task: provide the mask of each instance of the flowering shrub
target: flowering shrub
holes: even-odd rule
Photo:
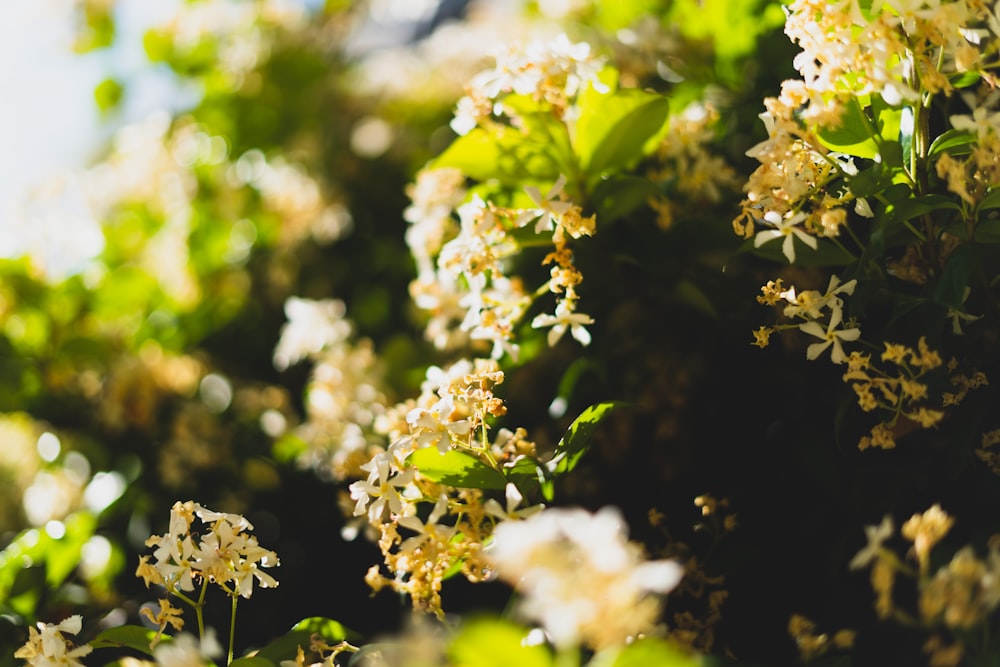
[[[363,38],[392,19],[391,3],[201,2],[186,3],[145,37],[146,54],[199,91],[190,109],[122,128],[101,162],[63,182],[84,214],[72,255],[33,252],[1,265],[5,451],[0,467],[23,513],[0,515],[0,641],[14,647],[0,664],[281,665],[441,665],[933,664],[985,664],[995,660],[999,525],[980,510],[996,498],[1000,432],[993,406],[998,329],[997,264],[1000,8],[971,0],[668,1],[472,4],[464,18],[411,45],[368,52]],[[81,46],[100,48],[113,38],[110,4],[81,2]],[[511,34],[488,52],[481,35]]]

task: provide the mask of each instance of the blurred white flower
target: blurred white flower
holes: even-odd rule
[[[662,604],[657,594],[665,594],[674,588],[683,576],[683,568],[673,560],[646,561],[639,546],[627,540],[625,523],[617,509],[607,507],[594,514],[581,509],[546,509],[526,519],[504,521],[497,526],[489,553],[500,577],[512,584],[522,596],[517,609],[526,618],[538,621],[556,645],[562,647],[584,644],[596,649],[621,644],[638,635],[655,632]]]

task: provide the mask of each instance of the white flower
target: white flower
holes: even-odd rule
[[[515,225],[520,227],[537,218],[535,232],[540,233],[552,229],[554,225],[573,205],[569,202],[557,199],[562,192],[567,180],[565,175],[560,175],[555,183],[543,198],[540,192],[535,186],[526,186],[525,190],[537,207],[526,209],[520,213],[515,221]]]
[[[547,340],[550,347],[555,345],[561,338],[568,327],[571,334],[581,345],[586,346],[591,342],[591,336],[584,325],[594,324],[593,318],[586,314],[573,312],[570,300],[565,299],[556,306],[555,315],[539,314],[533,319],[531,324],[532,328],[552,327],[548,334]]]
[[[368,479],[355,482],[349,486],[352,499],[357,500],[353,515],[358,516],[366,513],[371,523],[380,523],[386,506],[393,514],[400,515],[404,511],[399,489],[408,486],[412,480],[417,470],[410,468],[390,477],[391,452],[387,452],[375,457],[361,468],[370,472]]]
[[[814,250],[818,247],[816,238],[803,230],[798,224],[805,219],[805,214],[801,212],[785,217],[773,211],[770,211],[763,216],[765,222],[775,227],[774,229],[766,229],[757,233],[754,239],[754,247],[759,247],[765,243],[783,237],[782,252],[791,264],[795,262],[795,253],[793,237],[797,237],[800,241]]]
[[[807,358],[812,361],[819,357],[826,349],[832,345],[831,360],[838,364],[843,363],[847,358],[840,341],[854,341],[858,339],[861,333],[859,328],[843,329],[836,328],[842,323],[842,313],[841,309],[834,309],[827,327],[825,331],[818,322],[812,321],[799,325],[801,331],[820,338],[823,342],[811,344],[807,349]]]
[[[279,341],[275,349],[273,359],[274,366],[279,370],[284,370],[302,359],[319,353],[324,349],[345,341],[351,335],[351,325],[344,319],[345,307],[342,301],[333,299],[319,300],[311,300],[291,296],[285,303],[284,309],[288,321],[282,329]]]
[[[660,599],[654,594],[663,594],[675,587],[683,575],[682,566],[672,561],[645,561],[639,546],[627,540],[625,523],[616,508],[604,508],[595,514],[579,509],[547,509],[521,521],[503,521],[496,528],[488,553],[501,578],[513,584],[521,594],[518,610],[521,615],[539,622],[558,647],[567,647],[582,643],[597,649],[612,645],[620,645],[639,634],[655,631],[660,611]]]
[[[92,648],[85,644],[75,648],[61,633],[78,634],[82,627],[82,616],[73,615],[56,624],[37,623],[35,627],[29,628],[29,640],[14,653],[14,657],[26,659],[29,666],[34,667],[85,667],[76,659],[89,654]]]
[[[199,641],[195,636],[189,633],[182,633],[174,637],[173,641],[158,644],[153,653],[158,667],[205,667],[212,664],[210,658],[222,656],[222,648],[215,636],[215,628],[207,628],[203,639]]]
[[[883,548],[883,543],[892,535],[894,528],[892,520],[890,516],[886,515],[878,526],[866,526],[865,531],[867,539],[867,544],[862,550],[858,552],[850,562],[849,568],[853,570],[862,568],[866,566],[878,557]]]

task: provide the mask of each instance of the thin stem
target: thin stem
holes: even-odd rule
[[[237,606],[239,595],[231,595],[232,602],[228,650],[227,659],[227,666],[232,662],[234,649],[235,626]]]
[[[203,614],[204,602],[209,583],[207,578],[203,578],[202,588],[199,595],[198,601],[193,605],[195,609],[199,633],[199,639],[203,640],[205,636],[204,618]]]

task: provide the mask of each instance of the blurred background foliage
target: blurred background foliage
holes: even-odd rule
[[[146,537],[163,531],[173,501],[189,499],[250,518],[260,542],[280,554],[279,588],[240,610],[240,651],[282,633],[304,616],[330,616],[369,637],[397,628],[409,605],[386,594],[372,598],[362,576],[379,552],[364,540],[345,542],[337,488],[296,465],[295,443],[283,437],[304,419],[305,363],[278,372],[272,358],[290,296],[342,299],[358,340],[371,340],[392,401],[415,394],[427,365],[443,359],[421,336],[422,322],[407,291],[415,270],[405,241],[407,188],[416,171],[455,138],[447,124],[464,86],[498,43],[566,32],[618,63],[624,84],[669,93],[673,112],[706,98],[721,112],[715,150],[741,174],[750,168],[744,152],[761,139],[760,100],[791,74],[793,47],[781,33],[782,8],[765,0],[474,1],[196,0],[174,3],[172,17],[140,36],[117,32],[114,0],[78,0],[72,4],[80,52],[107,49],[118,40],[141,39],[151,68],[170,74],[180,106],[122,126],[119,111],[133,93],[128,77],[101,82],[93,98],[115,133],[103,157],[86,170],[39,188],[20,227],[42,250],[0,262],[0,647],[18,646],[32,623],[83,612],[90,631],[137,620],[138,606],[155,597],[132,574]],[[753,662],[788,664],[798,654],[785,629],[790,611],[805,611],[822,624],[873,616],[865,577],[844,583],[843,566],[860,546],[868,505],[920,508],[940,462],[932,451],[890,463],[879,454],[833,460],[841,446],[818,414],[840,400],[836,382],[809,381],[829,369],[806,368],[801,349],[757,351],[748,345],[759,287],[769,276],[761,261],[740,255],[730,224],[738,187],[715,202],[679,202],[665,230],[651,207],[633,211],[577,247],[577,263],[586,276],[588,311],[604,327],[590,348],[529,346],[501,389],[516,423],[551,448],[581,408],[605,399],[631,402],[599,431],[597,445],[556,496],[561,504],[619,505],[651,552],[696,559],[706,578],[669,612],[688,616],[699,647]],[[449,581],[449,612],[503,605],[508,590]],[[724,536],[691,500],[706,493],[727,498],[742,528]],[[704,589],[729,591],[721,618],[710,618]],[[650,507],[666,515],[666,523],[648,521]],[[903,466],[912,475],[886,476],[889,466]],[[550,416],[553,395],[566,404]],[[2,650],[0,667],[18,663]]]

